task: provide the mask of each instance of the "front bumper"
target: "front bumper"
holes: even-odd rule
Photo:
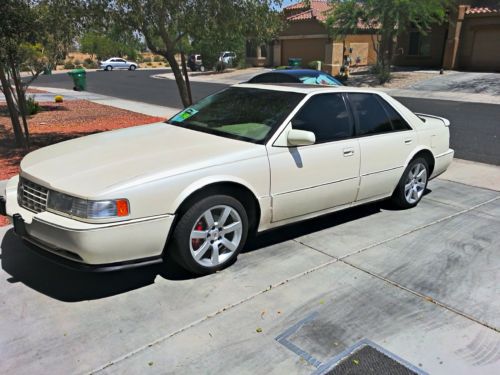
[[[48,212],[35,213],[20,207],[17,203],[17,177],[9,181],[6,191],[6,215],[12,218],[15,232],[28,244],[39,253],[66,266],[77,269],[105,271],[127,268],[160,262],[170,229],[174,219],[174,215],[163,215],[159,216],[112,223],[94,224],[85,223]]]

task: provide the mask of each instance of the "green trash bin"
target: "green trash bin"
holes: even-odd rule
[[[73,90],[78,91],[85,91],[86,89],[86,73],[85,69],[75,69],[67,73],[72,77],[74,85]]]
[[[288,65],[294,67],[301,67],[302,65],[302,58],[289,58],[288,61]]]

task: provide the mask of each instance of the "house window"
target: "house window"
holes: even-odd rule
[[[257,50],[256,52],[257,47],[256,43],[253,41],[247,40],[246,45],[246,56],[250,58],[254,58],[257,57]]]
[[[262,45],[260,46],[261,52],[261,57],[266,58],[267,58],[267,47],[266,45]]]
[[[414,56],[430,56],[430,35],[425,35],[418,31],[411,31],[409,35],[409,50],[408,54]]]

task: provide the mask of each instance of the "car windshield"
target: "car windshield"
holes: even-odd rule
[[[321,85],[340,86],[342,85],[339,81],[332,77],[328,75],[324,74],[319,74],[317,75],[304,75],[298,76],[299,80],[303,83],[306,84]]]
[[[167,121],[167,123],[174,125],[240,140],[261,144],[267,141],[274,131],[285,119],[288,114],[295,108],[305,95],[300,93],[249,88],[241,88],[233,87],[207,97],[194,105],[187,108]]]

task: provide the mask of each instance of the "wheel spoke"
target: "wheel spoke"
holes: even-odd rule
[[[223,228],[221,232],[222,235],[226,235],[227,234],[235,231],[241,229],[242,225],[241,226],[241,222],[234,222]]]
[[[193,230],[191,233],[191,239],[203,239],[207,238],[207,231]]]
[[[219,263],[219,248],[217,243],[213,243],[212,246],[212,250],[211,261],[212,265],[218,265]]]
[[[425,187],[425,182],[417,182],[417,186],[421,189],[423,190]]]
[[[411,180],[410,182],[406,184],[404,188],[405,189],[405,193],[406,192],[411,189],[412,184]]]
[[[227,239],[222,237],[221,242],[227,249],[231,251],[235,251],[237,247],[237,246]]]
[[[423,179],[424,175],[426,172],[425,168],[423,168],[422,171],[421,171],[417,174],[417,178],[421,179],[422,177]]]
[[[419,199],[418,198],[418,194],[417,190],[413,189],[415,190],[412,190],[412,192],[411,197],[415,200]]]
[[[201,247],[195,252],[195,258],[196,260],[200,260],[205,254],[210,247],[210,245],[209,241],[205,241]]]
[[[208,227],[212,227],[214,224],[214,219],[211,210],[207,210],[204,215],[204,218],[208,226]]]
[[[220,217],[218,221],[218,225],[221,226],[223,226],[226,222],[231,212],[231,208],[230,207],[226,207]]]

